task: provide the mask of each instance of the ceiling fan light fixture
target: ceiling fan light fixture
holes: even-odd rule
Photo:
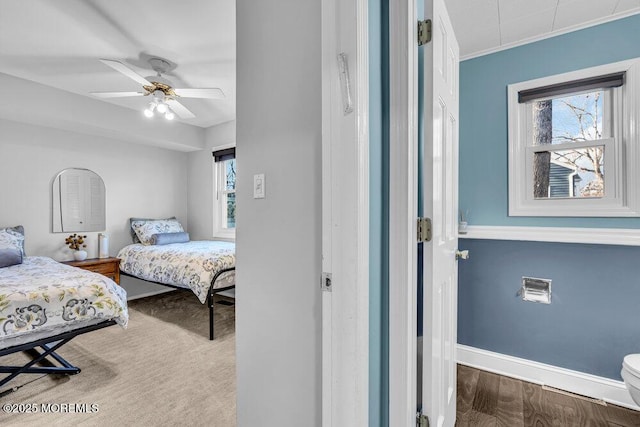
[[[156,76],[143,77],[124,63],[117,60],[101,59],[102,63],[142,85],[144,92],[91,92],[99,98],[111,98],[141,96],[150,96],[150,102],[142,113],[148,118],[154,118],[156,112],[164,116],[166,120],[174,120],[176,116],[180,119],[191,119],[197,117],[182,104],[175,99],[178,97],[187,98],[220,99],[224,98],[224,94],[220,88],[174,88],[173,83],[162,75],[171,71],[176,68],[176,64],[162,58],[149,55],[141,54],[141,58],[145,60],[157,74]]]
[[[147,108],[143,111],[144,115],[148,118],[152,118],[154,115],[154,109],[156,109],[156,103],[152,101],[153,102],[150,102]]]
[[[158,113],[162,114],[166,113],[169,109],[169,108],[167,104],[163,102],[160,102],[156,107],[156,111],[157,109]]]

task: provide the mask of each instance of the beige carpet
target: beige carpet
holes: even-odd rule
[[[79,375],[65,377],[45,376],[0,399],[0,406],[11,404],[35,405],[41,411],[41,404],[52,404],[53,411],[65,404],[96,404],[98,411],[91,413],[63,413],[7,414],[0,409],[0,425],[60,425],[113,426],[117,425],[160,426],[188,425],[193,426],[235,426],[236,413],[234,306],[216,305],[216,340],[208,340],[208,311],[191,292],[175,291],[129,302],[130,319],[127,331],[115,326],[78,336],[59,350],[59,354],[83,370]],[[4,365],[13,364],[28,357],[21,353],[3,358],[0,362]],[[21,384],[40,376],[28,374],[20,376],[9,384],[13,386]]]

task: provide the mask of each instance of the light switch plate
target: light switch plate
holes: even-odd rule
[[[254,176],[254,180],[253,195],[254,199],[266,198],[265,197],[265,175],[263,174],[255,174]]]

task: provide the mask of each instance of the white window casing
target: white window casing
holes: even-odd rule
[[[235,228],[228,228],[224,225],[227,223],[227,198],[228,194],[235,193],[235,189],[231,190],[226,189],[226,169],[227,161],[220,161],[218,162],[212,161],[213,167],[213,219],[213,238],[228,240],[235,240]],[[223,147],[226,148],[233,148],[231,147]]]
[[[605,217],[640,217],[640,58],[508,85],[509,216]],[[531,103],[518,103],[518,95],[520,91],[620,72],[625,72],[624,84],[619,87],[605,89],[604,106],[603,138],[597,140],[559,144],[532,145],[532,125]],[[533,195],[533,157],[536,152],[595,147],[604,146],[605,196],[600,198],[553,198],[535,199]]]

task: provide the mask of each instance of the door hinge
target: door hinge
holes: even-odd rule
[[[321,285],[321,290],[327,292],[331,292],[332,281],[332,277],[331,273],[322,272]]]
[[[421,46],[426,44],[431,41],[432,35],[432,23],[430,19],[423,21],[418,21],[418,45]]]
[[[417,427],[429,427],[429,420],[427,416],[419,413],[417,413],[416,418],[416,423]]]
[[[430,218],[418,218],[417,223],[417,235],[418,243],[423,242],[427,242],[431,241],[432,237],[432,223]]]

